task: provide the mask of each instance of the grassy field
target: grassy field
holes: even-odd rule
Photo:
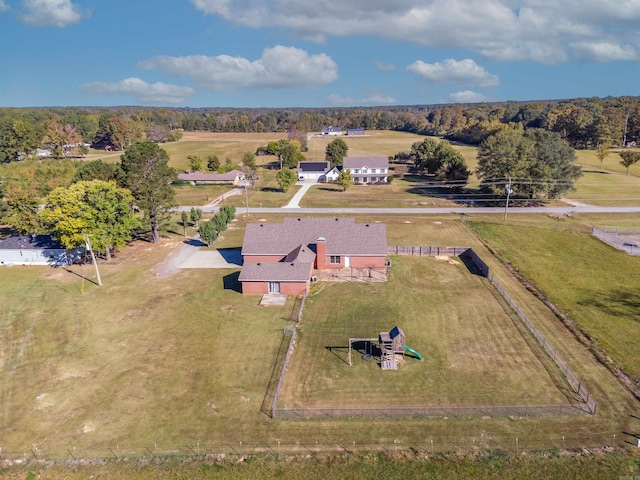
[[[517,436],[520,448],[540,449],[623,443],[622,431],[639,430],[629,415],[638,405],[605,368],[596,363],[585,348],[489,254],[472,231],[452,216],[438,217],[393,216],[387,218],[389,244],[474,245],[499,278],[578,375],[598,401],[598,415],[588,416],[517,419],[351,420],[274,421],[261,412],[276,357],[293,306],[259,308],[256,298],[238,294],[237,270],[184,270],[171,277],[157,277],[153,270],[183,238],[167,238],[158,246],[139,242],[124,250],[111,265],[101,264],[104,287],[100,288],[77,275],[95,278],[91,266],[52,269],[43,267],[4,268],[0,277],[0,424],[2,428],[2,453],[31,451],[68,457],[68,448],[80,457],[109,456],[109,448],[145,455],[146,449],[161,452],[199,443],[209,451],[229,451],[228,445],[283,445],[286,452],[304,443],[375,445],[427,445],[433,439],[436,451],[474,448],[513,449]],[[409,378],[425,365],[435,377],[437,364],[450,366],[451,358],[442,357],[434,339],[417,331],[417,324],[406,323],[410,344],[425,356],[425,363],[407,359]],[[308,312],[325,310],[329,298],[335,296],[342,308],[333,313],[348,323],[353,312],[337,292],[350,287],[326,287],[313,301]],[[426,261],[414,273],[458,280],[457,265],[439,265]],[[217,246],[228,247],[242,244],[242,215]],[[507,352],[522,344],[515,333],[497,351]],[[478,353],[471,336],[465,337],[462,346]],[[518,395],[512,388],[521,380],[515,379],[505,397]],[[373,337],[383,325],[372,322]],[[363,298],[372,286],[362,285]],[[397,268],[411,268],[401,260]],[[462,383],[464,371],[454,380]],[[274,216],[264,220],[275,221],[282,217]],[[381,307],[382,314],[393,313]]]
[[[558,386],[566,387],[540,349],[522,330],[512,312],[506,310],[486,278],[470,273],[460,260],[394,256],[389,283],[354,284],[344,283],[328,287],[308,298],[299,340],[286,379],[282,407],[346,407],[403,406],[542,405],[571,403]],[[353,354],[353,367],[347,365],[347,347],[349,337],[377,337],[379,332],[391,330],[397,324],[407,334],[407,343],[425,358],[421,362],[407,355],[398,372],[382,372],[376,362],[362,361],[363,348]]]
[[[448,206],[453,205],[449,192],[426,188],[411,175],[404,178],[395,178],[392,186],[350,188],[348,192],[338,195],[339,188],[331,185],[320,185],[311,189],[303,199],[302,206],[311,207],[338,207],[347,204],[356,207],[385,207]],[[620,163],[619,150],[613,150],[605,160],[602,170],[594,150],[577,150],[577,163],[583,166],[584,176],[576,182],[576,190],[566,194],[566,198],[573,202],[607,206],[630,206],[640,202],[640,164],[632,166],[628,176]],[[181,141],[161,145],[170,155],[170,165],[179,170],[188,169],[187,155],[195,154],[204,159],[211,154],[216,154],[222,163],[228,158],[236,163],[240,162],[244,153],[255,152],[256,148],[271,141],[287,137],[285,133],[253,133],[249,134],[198,132],[186,132]],[[349,145],[349,156],[383,155],[392,156],[401,151],[408,151],[413,143],[424,140],[424,136],[401,132],[385,131],[368,131],[365,137],[340,137]],[[257,157],[259,167],[256,188],[250,191],[249,206],[279,207],[286,204],[295,193],[296,187],[285,194],[280,192],[275,177],[276,171],[265,167],[277,161],[274,156]],[[207,198],[213,198],[219,187],[186,187],[177,187],[177,202],[182,205],[203,205]],[[313,136],[308,139],[309,151],[304,153],[308,160],[324,160],[326,146],[334,137]],[[464,157],[471,172],[477,168],[477,148],[469,145],[454,144]],[[110,152],[92,151],[87,159],[101,158],[106,161],[119,162],[120,152]],[[479,184],[478,178],[472,173],[465,196],[471,198]],[[244,200],[238,197],[230,201],[238,207],[245,206]]]
[[[551,230],[534,226],[503,225],[494,223],[478,223],[474,227],[499,253],[549,296],[554,303],[581,325],[582,329],[592,338],[596,347],[604,350],[614,365],[620,366],[636,380],[640,382],[640,352],[637,347],[640,342],[640,330],[637,325],[640,320],[640,303],[636,300],[640,282],[640,257],[629,256],[585,234]]]
[[[572,478],[584,480],[629,479],[640,473],[640,458],[635,451],[616,451],[611,453],[559,452],[532,455],[495,453],[467,455],[422,455],[410,452],[398,452],[359,454],[306,455],[297,457],[271,455],[245,458],[236,456],[219,460],[178,460],[170,459],[163,462],[134,461],[126,462],[108,462],[96,465],[59,465],[49,466],[37,465],[0,470],[2,477],[9,480],[24,480],[29,473],[41,480],[64,478],[70,480],[91,478],[150,479],[166,478],[179,479],[230,479],[281,478],[292,480],[301,480],[335,478],[347,478],[355,480],[369,480],[373,478],[400,479],[418,478],[428,480],[448,479],[551,480],[562,478]]]
[[[338,137],[344,140],[348,147],[348,156],[393,156],[402,151],[409,151],[413,143],[422,141],[426,137],[422,135],[418,135],[404,132],[367,130],[365,136],[344,136]],[[324,160],[325,156],[326,146],[337,137],[329,136],[314,136],[308,140],[308,150],[305,154],[308,160]]]

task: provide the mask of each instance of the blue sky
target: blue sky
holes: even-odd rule
[[[640,0],[186,0],[0,0],[0,107],[141,105],[207,107],[290,107],[357,106],[549,99],[601,96],[638,95],[640,47]]]

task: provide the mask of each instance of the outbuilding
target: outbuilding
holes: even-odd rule
[[[58,266],[71,264],[81,259],[85,252],[85,247],[80,247],[68,250],[48,235],[31,236],[18,236],[10,237],[0,241],[0,264],[8,266],[19,265],[45,265]]]

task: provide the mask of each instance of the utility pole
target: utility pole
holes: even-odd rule
[[[249,212],[248,193],[248,187],[246,178],[245,176],[244,185],[245,194],[246,210],[246,214],[248,218]]]
[[[89,235],[88,234],[84,234],[85,239],[86,249],[90,252],[92,259],[93,264],[95,268],[97,276],[97,281],[99,286],[102,286],[101,278],[95,256],[89,239]]]
[[[510,176],[509,179],[508,183],[505,188],[506,192],[506,199],[504,215],[503,220],[507,220],[507,216],[509,200],[511,193],[513,193],[512,190],[511,185],[512,187],[512,181]]]

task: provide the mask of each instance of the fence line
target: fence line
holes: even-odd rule
[[[407,247],[397,246],[389,246],[387,251],[400,255],[423,255],[427,256],[442,255],[452,255],[465,256],[471,259],[476,266],[498,291],[516,313],[527,328],[549,356],[556,364],[563,374],[571,387],[588,409],[589,413],[596,414],[596,401],[560,356],[522,310],[515,300],[511,297],[500,283],[491,273],[488,266],[471,247],[436,247],[432,246],[420,247],[411,246]]]
[[[578,415],[586,412],[580,407],[584,404],[558,404],[552,405],[475,406],[464,407],[456,406],[425,406],[403,407],[306,407],[282,408],[274,411],[275,418],[288,420],[320,417],[331,418],[455,418],[492,417],[546,417],[562,415]]]
[[[284,378],[297,336],[297,329],[294,324],[292,327],[285,330],[285,332],[291,332],[291,337],[283,365],[278,383],[276,389],[271,407],[271,417],[275,419],[275,414],[280,392],[283,384]]]
[[[119,461],[148,458],[168,459],[173,457],[192,458],[202,460],[219,460],[228,455],[246,455],[277,454],[288,455],[337,452],[344,453],[369,452],[410,452],[424,454],[448,452],[476,452],[480,450],[524,451],[572,449],[604,446],[623,447],[631,443],[635,444],[635,438],[612,432],[598,432],[588,436],[580,435],[575,436],[556,434],[541,435],[489,434],[481,431],[476,433],[469,432],[462,436],[443,437],[430,435],[426,432],[421,442],[405,442],[398,440],[392,443],[378,443],[338,442],[326,444],[315,441],[312,434],[305,435],[304,440],[292,438],[286,442],[260,443],[247,443],[236,439],[221,443],[194,442],[186,445],[171,446],[153,445],[130,447],[111,446],[93,450],[70,447],[63,447],[46,451],[33,446],[20,450],[1,450],[0,455],[0,467],[9,467],[13,465],[23,465],[35,462],[56,461],[83,463],[108,460]]]
[[[619,250],[625,251],[627,253],[635,256],[640,255],[640,230],[631,228],[621,228],[618,226],[613,227],[609,226],[604,226],[602,229],[593,225],[591,234],[595,237]]]
[[[582,403],[577,405],[503,406],[488,407],[484,406],[462,407],[435,407],[429,406],[407,407],[343,408],[308,408],[304,407],[287,409],[277,408],[278,399],[297,334],[295,324],[291,330],[291,338],[271,407],[271,418],[290,419],[322,416],[334,418],[347,416],[392,418],[397,417],[425,417],[512,416],[540,416],[573,414],[584,412],[582,405],[586,407],[586,413],[596,414],[596,401],[560,356],[501,284],[491,273],[489,267],[471,247],[405,246],[388,246],[388,252],[399,255],[442,256],[464,256],[470,259],[479,270],[491,283],[515,312],[523,323],[564,375],[567,381]],[[301,318],[305,295],[301,304],[298,318]]]

